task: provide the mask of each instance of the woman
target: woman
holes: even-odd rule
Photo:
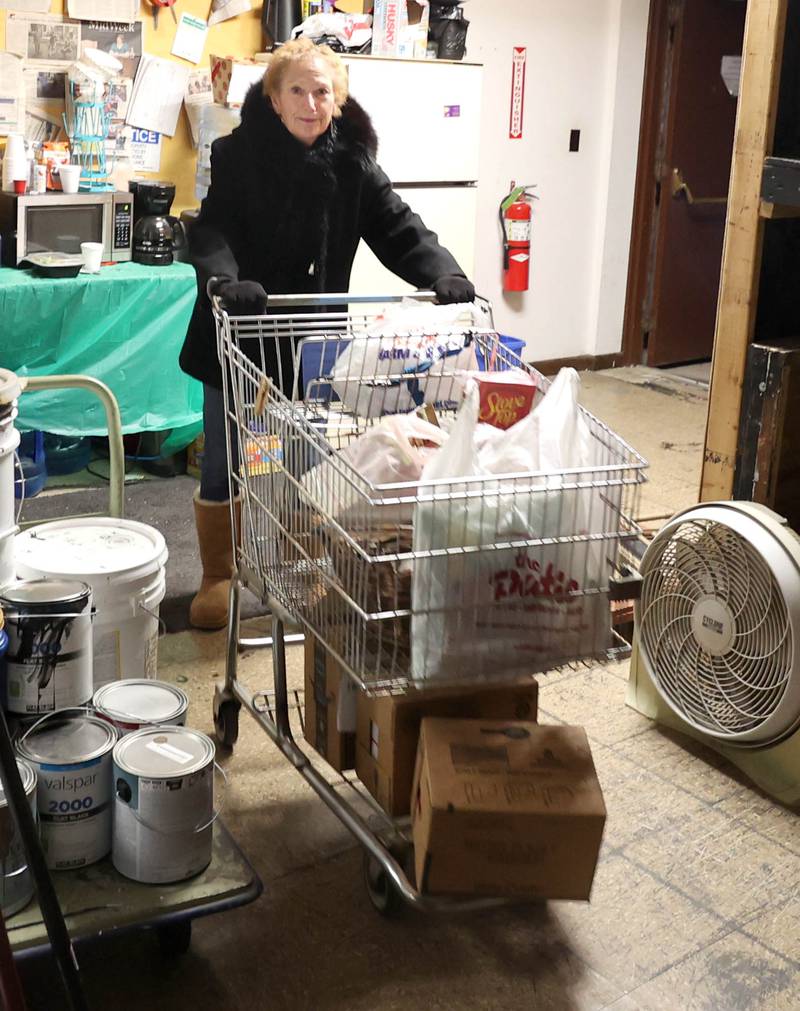
[[[227,621],[227,598],[232,566],[232,538],[220,371],[209,295],[219,295],[231,315],[264,314],[267,294],[348,291],[352,263],[361,237],[388,268],[413,286],[434,289],[440,302],[472,301],[475,290],[450,253],[439,244],[436,237],[393,191],[389,179],[376,163],[377,139],[368,115],[347,93],[346,68],[333,50],[302,37],[277,49],[261,86],[253,86],[243,104],[240,127],[212,145],[211,184],[189,236],[190,256],[198,276],[198,296],[180,358],[181,368],[204,383],[205,450],[194,510],[203,569],[202,585],[191,606],[190,621],[196,628],[221,628]],[[290,394],[293,371],[291,343],[282,341],[280,358],[267,363],[273,379]]]

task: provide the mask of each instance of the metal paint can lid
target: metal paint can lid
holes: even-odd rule
[[[72,716],[56,715],[46,718],[32,728],[19,742],[18,750],[24,758],[42,765],[76,765],[99,758],[110,750],[119,738],[115,727],[98,716],[82,715]]]
[[[185,693],[178,687],[168,683],[151,679],[126,679],[109,683],[96,690],[93,700],[94,707],[109,718],[123,722],[146,723],[175,723],[188,709],[188,699]]]
[[[186,727],[169,727],[145,728],[134,732],[120,739],[114,748],[113,761],[123,771],[140,777],[156,779],[182,777],[204,769],[214,760],[215,748],[210,738],[201,732]]]
[[[35,580],[24,580],[5,586],[0,597],[0,605],[9,612],[9,618],[16,610],[23,610],[27,612],[62,613],[83,612],[91,602],[92,588],[83,581],[68,579],[37,579]]]
[[[36,788],[37,780],[37,776],[33,767],[25,761],[21,759],[17,759],[17,766],[26,796],[30,796]],[[0,780],[0,809],[7,806],[4,787]]]

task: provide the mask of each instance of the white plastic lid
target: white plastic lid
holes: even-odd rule
[[[215,750],[212,740],[201,732],[183,727],[143,728],[125,736],[115,746],[113,756],[114,763],[123,771],[146,778],[170,778],[186,776],[203,769],[213,761]]]
[[[15,538],[15,561],[18,575],[27,578],[44,575],[80,578],[124,576],[131,578],[148,575],[165,564],[168,553],[163,535],[153,527],[136,521],[113,518],[88,517],[83,519],[60,520],[41,524],[26,530]]]
[[[186,694],[179,688],[168,683],[146,679],[129,679],[106,684],[96,691],[93,701],[95,707],[111,718],[125,722],[146,723],[150,722],[167,723],[177,720],[188,708],[188,700]]]

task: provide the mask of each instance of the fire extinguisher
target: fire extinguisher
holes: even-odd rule
[[[528,289],[529,285],[532,203],[537,197],[532,191],[536,185],[515,186],[512,181],[510,192],[500,204],[499,214],[503,236],[503,291],[523,291]]]

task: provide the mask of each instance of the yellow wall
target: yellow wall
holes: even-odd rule
[[[173,212],[178,213],[185,208],[196,206],[198,202],[194,194],[195,154],[185,111],[179,117],[176,132],[173,138],[163,137],[160,173],[140,173],[144,175],[172,180],[177,186]],[[260,22],[261,4],[254,10],[213,26],[208,31],[203,57],[197,68],[207,67],[210,52],[219,55],[250,55],[263,49],[262,32]],[[173,43],[176,26],[168,10],[163,8],[159,14],[158,30],[153,30],[152,9],[148,3],[141,3],[140,16],[143,22],[143,49],[152,55],[174,59],[185,66],[192,67],[187,61],[171,57],[169,51]],[[179,0],[175,7],[177,18],[182,12],[206,19],[210,9],[210,0]],[[64,0],[51,0],[51,14],[63,14],[66,5]],[[6,10],[0,12],[0,48],[5,48],[5,24]]]

